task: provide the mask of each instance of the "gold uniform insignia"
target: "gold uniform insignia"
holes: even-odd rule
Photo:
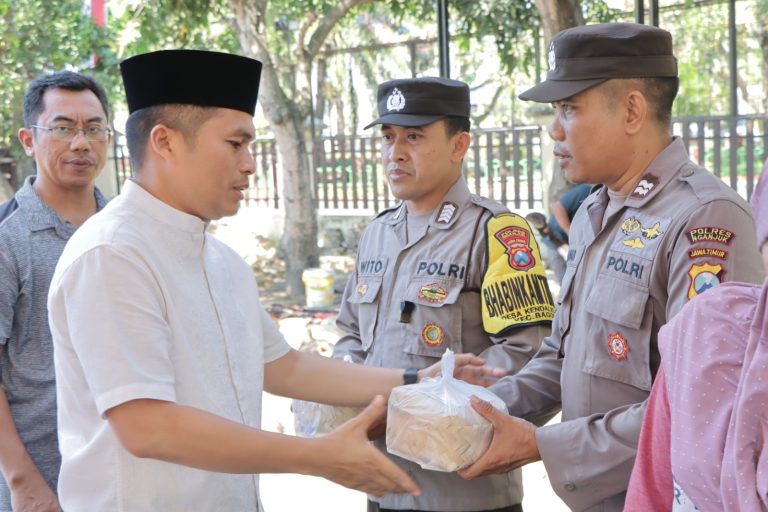
[[[513,213],[503,213],[489,218],[486,227],[486,259],[487,263],[481,287],[481,300],[484,329],[490,335],[503,335],[511,329],[522,326],[551,322],[554,316],[555,308],[548,284],[538,245],[525,219]]]

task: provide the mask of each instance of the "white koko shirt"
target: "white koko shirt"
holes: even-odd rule
[[[158,399],[194,407],[259,429],[264,364],[287,354],[289,347],[261,306],[251,268],[231,249],[205,232],[205,223],[162,202],[133,182],[127,182],[122,194],[84,224],[70,240],[56,268],[49,292],[49,318],[53,335],[57,390],[59,437],[62,461],[58,492],[64,511],[260,511],[257,476],[209,472],[162,461],[133,457],[118,441],[103,414],[111,408],[134,399]]]

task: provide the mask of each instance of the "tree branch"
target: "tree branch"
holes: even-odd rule
[[[326,39],[332,30],[336,25],[348,12],[352,7],[372,1],[370,0],[342,0],[328,12],[324,16],[320,21],[311,38],[306,48],[306,54],[309,59],[313,60],[322,48]]]
[[[497,87],[497,88],[487,108],[484,113],[479,114],[472,116],[473,125],[474,124],[478,126],[495,110],[496,104],[501,96],[504,89],[504,85]]]

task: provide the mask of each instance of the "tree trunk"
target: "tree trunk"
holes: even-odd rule
[[[547,48],[552,37],[559,32],[567,28],[584,24],[584,20],[580,5],[579,0],[535,0],[536,7],[540,15],[544,32]]]
[[[545,49],[549,49],[549,42],[558,32],[571,27],[584,24],[584,20],[580,5],[579,0],[534,0],[541,18],[545,39]],[[568,190],[571,186],[553,159],[553,168],[544,170],[546,172],[551,173],[552,178],[547,193],[547,205],[551,205]]]
[[[280,248],[285,258],[287,291],[291,300],[300,301],[304,298],[304,289],[301,278],[303,271],[307,268],[317,266],[319,259],[319,249],[317,243],[317,215],[312,176],[307,156],[305,135],[303,131],[304,118],[295,101],[289,98],[281,86],[275,65],[265,43],[258,35],[265,17],[266,3],[243,0],[229,0],[236,16],[237,33],[244,53],[261,61],[263,65],[259,97],[259,102],[274,133],[283,173],[283,205],[285,213],[284,228]]]
[[[286,269],[286,280],[289,296],[295,300],[301,300],[304,296],[304,288],[302,282],[302,274],[305,269],[317,266],[319,261],[317,239],[318,227],[316,203],[313,184],[302,127],[302,119],[294,117],[279,124],[269,121],[274,133],[283,172],[283,206],[285,211],[284,230],[279,249],[285,255]]]

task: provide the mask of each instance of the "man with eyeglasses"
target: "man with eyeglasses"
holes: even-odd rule
[[[95,185],[96,178],[105,165],[111,132],[108,126],[108,102],[104,89],[90,77],[66,71],[41,76],[30,83],[24,98],[24,128],[19,130],[18,137],[27,155],[35,160],[36,174],[27,178],[23,186],[8,203],[0,206],[0,352],[0,472],[0,512],[21,510],[54,511],[60,510],[56,492],[60,461],[57,432],[53,350],[46,305],[49,284],[56,264],[69,238],[82,223],[105,205],[105,199]]]

